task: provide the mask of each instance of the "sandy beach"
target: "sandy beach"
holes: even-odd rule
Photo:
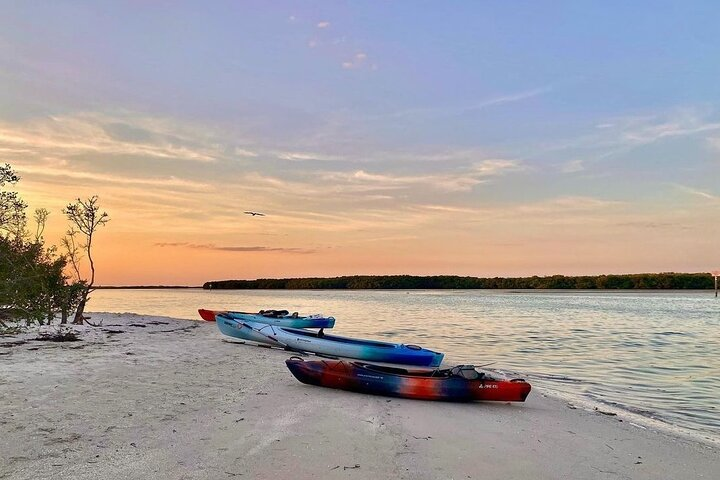
[[[464,479],[477,478],[548,479],[568,478],[601,479],[717,478],[720,473],[720,449],[633,425],[629,420],[579,408],[571,410],[567,403],[535,388],[525,404],[450,404],[385,398],[307,386],[296,381],[283,365],[288,352],[238,343],[221,337],[214,324],[128,314],[93,314],[93,323],[102,320],[102,327],[90,329],[80,342],[55,343],[23,340],[33,336],[0,336],[0,479],[145,479],[149,478],[202,479],[246,478]]]

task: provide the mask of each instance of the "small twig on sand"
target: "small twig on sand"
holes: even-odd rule
[[[596,407],[595,408],[594,410],[598,413],[609,416],[616,416],[617,414],[612,412],[601,410]]]
[[[85,321],[85,323],[93,327],[101,327],[103,323],[103,319],[102,318],[99,322],[95,323],[90,322],[89,319],[91,317],[84,317]]]
[[[358,464],[353,465],[355,466],[343,466],[343,470],[351,469],[355,469],[360,468],[360,465]]]
[[[157,330],[148,332],[148,334],[168,333],[177,332],[187,332],[192,329],[197,328],[197,325],[192,325],[184,327],[175,329],[167,330]]]

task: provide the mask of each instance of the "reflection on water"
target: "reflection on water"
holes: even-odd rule
[[[129,312],[197,319],[197,307],[254,311],[265,308],[282,308],[303,313],[323,313],[337,317],[335,333],[418,344],[446,353],[446,363],[495,363],[494,367],[521,372],[536,383],[565,393],[615,405],[715,439],[720,438],[720,414],[717,399],[720,388],[720,302],[706,292],[683,292],[491,291],[208,291],[193,290],[100,290],[94,293],[89,309],[96,311]]]

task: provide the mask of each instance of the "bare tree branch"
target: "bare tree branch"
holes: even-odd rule
[[[46,226],[47,220],[50,214],[48,210],[44,208],[39,208],[35,210],[34,219],[36,223],[35,242],[40,242]]]
[[[72,232],[74,227],[85,236],[85,243],[78,247],[85,251],[90,265],[90,278],[86,283],[75,316],[74,323],[83,323],[83,312],[88,299],[88,295],[93,289],[95,278],[95,267],[94,260],[92,256],[92,247],[94,235],[99,227],[103,226],[110,220],[109,216],[105,211],[101,212],[98,203],[98,196],[93,196],[85,200],[77,198],[75,202],[67,205],[63,211],[71,223],[71,229],[68,233]],[[67,242],[66,246],[75,249],[76,245],[74,238]],[[74,263],[74,268],[78,277],[80,277],[77,259]]]
[[[79,282],[82,278],[80,271],[80,261],[82,260],[81,247],[77,242],[76,238],[79,232],[72,227],[66,232],[66,235],[61,241],[67,253],[67,257],[73,270],[75,276],[75,280]]]

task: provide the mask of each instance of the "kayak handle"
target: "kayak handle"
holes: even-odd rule
[[[304,362],[304,359],[298,356],[292,356],[288,359],[291,360],[295,360],[299,361]]]

